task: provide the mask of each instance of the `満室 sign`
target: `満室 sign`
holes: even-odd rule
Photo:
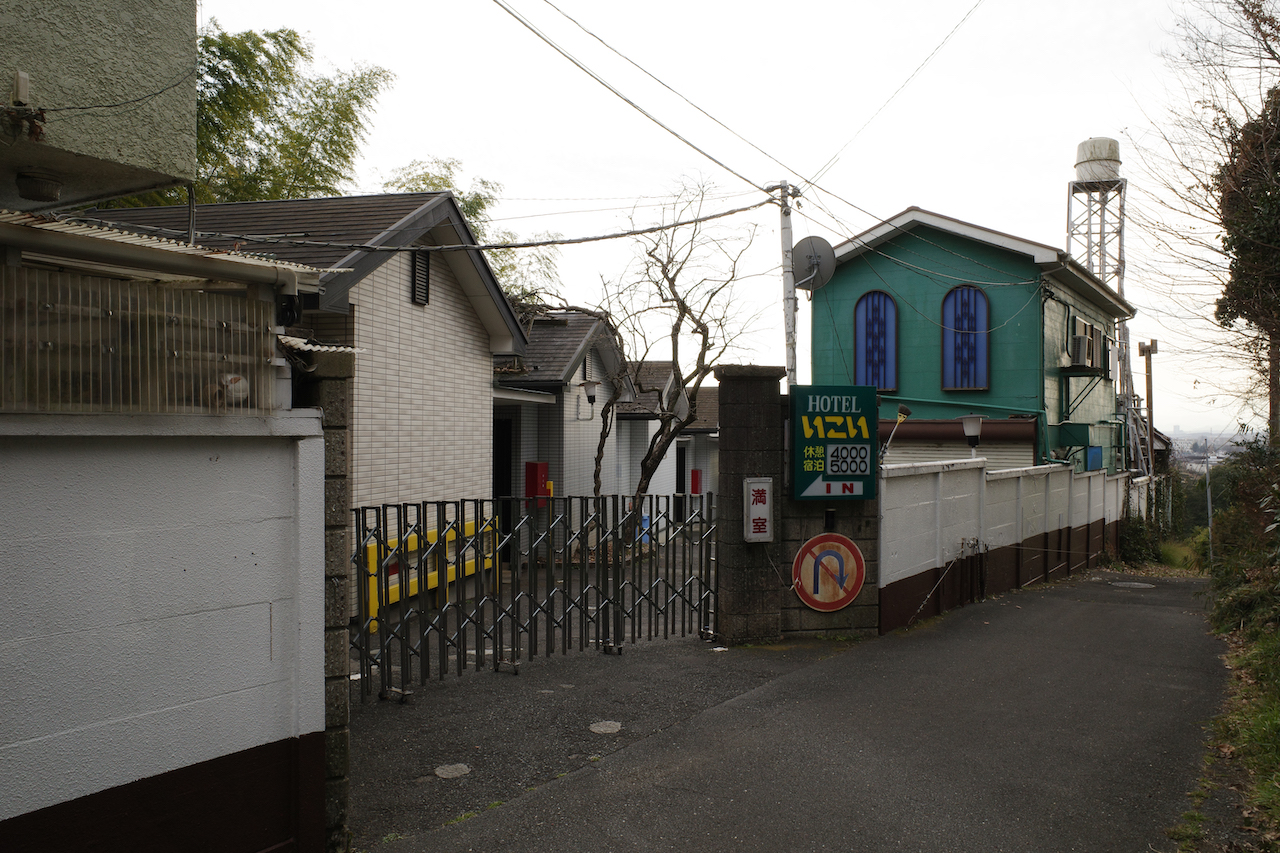
[[[749,543],[756,542],[774,542],[773,516],[774,492],[772,478],[743,478],[744,540]]]
[[[797,499],[874,499],[876,492],[878,433],[878,413],[875,388],[871,386],[793,386],[790,391],[793,462],[793,497]]]

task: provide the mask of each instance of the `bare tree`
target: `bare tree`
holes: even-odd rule
[[[618,342],[624,352],[626,377],[635,389],[636,401],[657,423],[642,460],[633,496],[638,502],[648,491],[653,478],[672,443],[697,416],[699,392],[717,364],[740,347],[743,336],[759,316],[744,309],[744,302],[735,298],[735,286],[744,279],[743,260],[755,231],[702,220],[711,187],[687,182],[664,209],[664,222],[686,224],[637,237],[635,261],[617,283],[605,283],[604,310],[612,319]],[[601,436],[596,459],[596,486],[605,446],[624,384],[622,376],[612,378],[612,395],[602,408]],[[654,384],[643,365],[658,360],[670,362],[671,371]]]
[[[1259,412],[1265,399],[1271,436],[1280,437],[1280,319],[1249,308],[1267,308],[1266,282],[1246,273],[1238,261],[1242,244],[1229,236],[1233,170],[1240,173],[1242,140],[1267,122],[1268,105],[1280,77],[1280,27],[1275,0],[1194,0],[1186,5],[1177,23],[1178,49],[1166,56],[1182,89],[1181,102],[1149,137],[1134,140],[1143,177],[1130,199],[1129,217],[1148,244],[1147,264],[1131,266],[1130,273],[1164,298],[1146,310],[1189,342],[1180,349],[1184,368],[1213,382],[1225,360],[1246,366],[1244,386],[1216,389],[1237,396],[1244,411]],[[1270,192],[1255,176],[1276,170],[1251,169],[1253,192]],[[1261,300],[1241,298],[1261,285],[1264,292]]]

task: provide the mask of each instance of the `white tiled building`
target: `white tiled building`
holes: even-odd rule
[[[501,484],[510,486],[509,495],[526,495],[525,464],[536,462],[545,463],[556,496],[586,496],[594,494],[594,474],[604,406],[613,393],[615,381],[624,383],[619,402],[632,400],[631,386],[612,335],[604,322],[593,316],[575,311],[556,311],[535,319],[530,331],[528,349],[516,373],[498,364],[495,415],[499,423],[495,438],[496,474]],[[605,443],[601,472],[601,495],[615,495],[626,486],[619,465],[625,454],[619,452],[619,425],[615,425]],[[504,447],[501,439],[509,431],[512,440]],[[501,479],[509,472],[510,481]]]

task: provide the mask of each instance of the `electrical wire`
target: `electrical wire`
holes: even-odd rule
[[[571,16],[566,13],[549,0],[542,1],[607,49],[683,101],[698,112],[766,158],[786,171],[796,174],[801,174],[799,170],[792,168],[744,137],[665,82],[623,54]]]
[[[654,123],[682,142],[731,174],[762,192],[768,192],[764,187],[735,170],[666,124],[622,93],[540,30],[530,21],[511,7],[505,0],[493,0],[493,2],[515,19],[541,40],[609,91]]]
[[[107,109],[114,109],[139,103],[153,99],[175,88],[197,74],[198,68],[193,67],[173,82],[153,92],[130,99],[113,103],[82,106],[50,107],[40,108],[44,113],[53,113],[92,110]]]
[[[551,47],[622,100],[681,141],[743,181],[764,192],[768,190],[733,169],[666,125],[626,96],[562,48],[503,0],[493,0],[496,4]],[[881,223],[886,221],[818,186],[817,181],[828,172],[842,153],[856,138],[923,69],[986,0],[978,0],[964,16],[911,74],[822,169],[812,179],[802,179],[802,185],[812,186],[829,194]],[[794,169],[754,144],[654,75],[617,50],[549,0],[542,1],[604,47],[674,94],[709,119],[785,170],[800,175],[799,170]],[[966,257],[949,249],[933,245],[968,262],[986,266],[975,259]],[[988,267],[995,272],[1013,276],[1002,270]],[[918,235],[912,235],[919,239],[931,242]]]
[[[978,0],[973,6],[938,45],[930,53],[911,74],[872,115],[814,176],[806,185],[812,185],[826,175],[839,159],[844,152],[875,119],[897,96],[925,67],[982,4],[986,0]]]
[[[198,238],[213,238],[263,244],[345,249],[355,251],[394,253],[401,252],[437,251],[495,250],[583,244],[644,235],[712,221],[756,209],[774,203],[771,197],[750,205],[694,218],[617,233],[576,238],[564,238],[492,244],[455,244],[435,246],[414,245],[406,246],[376,246],[288,237],[201,231],[194,232]],[[123,226],[130,230],[157,234],[186,236],[190,233],[185,229],[175,229],[142,225],[74,214],[59,216],[58,220],[117,228]]]

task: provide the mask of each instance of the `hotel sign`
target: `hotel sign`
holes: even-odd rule
[[[878,434],[878,412],[875,387],[869,386],[793,386],[790,391],[791,414],[793,494],[794,499],[844,499],[867,500],[876,498]]]

